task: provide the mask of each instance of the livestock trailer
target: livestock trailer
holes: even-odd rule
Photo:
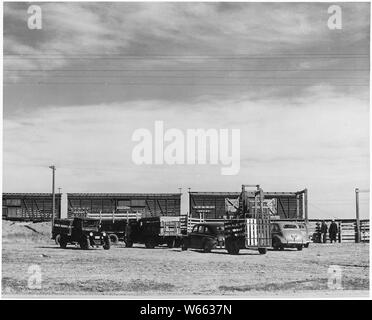
[[[181,246],[182,236],[187,234],[187,216],[182,216],[170,216],[156,217],[142,218],[136,222],[132,222],[128,224],[127,232],[125,236],[126,242],[130,246],[134,243],[144,243],[147,248],[153,248],[158,245],[167,244],[169,248]]]

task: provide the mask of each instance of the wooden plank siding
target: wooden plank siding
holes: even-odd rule
[[[82,217],[102,214],[111,216],[113,213],[118,216],[126,210],[120,208],[127,207],[129,211],[140,213],[144,217],[167,216],[179,216],[181,213],[181,194],[144,194],[135,194],[131,193],[115,194],[92,194],[86,193],[87,194],[67,193],[68,205],[68,217],[74,217],[78,216]]]
[[[189,192],[189,206],[190,216],[194,218],[200,218],[200,214],[206,219],[221,219],[226,216],[225,201],[226,198],[236,199],[240,196],[240,192]],[[277,203],[277,215],[282,219],[302,219],[304,216],[304,201],[302,194],[296,194],[296,192],[289,193],[264,192],[264,199],[276,199]],[[201,210],[202,207],[206,207],[208,209]],[[252,192],[251,196],[254,197]]]
[[[3,219],[19,221],[50,221],[52,217],[52,194],[44,193],[3,193],[2,198],[3,215]],[[60,218],[61,208],[61,197],[60,193],[55,195],[56,207],[56,218]]]

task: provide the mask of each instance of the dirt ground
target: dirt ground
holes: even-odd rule
[[[242,250],[238,256],[231,256],[224,250],[219,249],[207,254],[192,250],[182,252],[179,248],[169,249],[165,247],[146,249],[141,245],[137,245],[132,248],[126,248],[122,245],[113,246],[110,250],[106,251],[100,248],[83,251],[73,245],[64,250],[56,246],[53,241],[48,239],[48,226],[37,227],[30,225],[34,231],[23,239],[3,234],[2,265],[2,297],[18,295],[36,296],[45,295],[101,295],[133,297],[143,296],[184,297],[199,295],[209,298],[215,296],[229,296],[250,297],[267,296],[317,297],[367,296],[369,292],[369,244],[311,244],[309,248],[302,251],[291,250],[281,251],[270,251],[265,255],[260,255],[256,251]],[[328,285],[331,265],[337,265],[341,272],[337,283],[341,289],[335,289]],[[30,289],[28,285],[33,278],[35,270],[41,270],[41,288]],[[20,233],[27,229],[27,235],[30,229],[21,226]]]

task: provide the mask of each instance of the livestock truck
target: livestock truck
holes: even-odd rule
[[[213,222],[201,221],[194,226],[189,234],[183,237],[182,246],[182,250],[187,250],[188,248],[201,249],[205,252],[209,252],[223,243],[229,254],[238,254],[241,249],[253,249],[258,250],[261,255],[267,253],[267,248],[271,247],[271,237],[270,214],[263,211],[263,192],[259,185],[242,185],[242,191],[239,198],[239,205],[233,219],[225,219],[219,222]],[[255,187],[256,191],[250,192],[246,191],[246,187]]]
[[[268,211],[265,212],[263,207],[264,199],[263,189],[258,185],[242,185],[242,190],[239,199],[239,207],[237,213],[237,218],[224,221],[225,247],[230,254],[238,254],[240,249],[246,248],[258,250],[260,254],[264,254],[267,252],[267,248],[271,247],[271,234],[270,215]],[[255,191],[246,191],[250,187],[254,187]]]
[[[128,242],[132,244],[135,243],[141,243],[145,244],[146,248],[153,248],[159,245],[166,244],[169,248],[178,247],[181,245],[182,240],[182,236],[187,234],[187,216],[161,216],[159,217],[152,217],[142,218],[135,222],[132,222],[127,225],[125,237]]]
[[[89,249],[89,247],[98,246],[102,246],[106,250],[110,249],[111,243],[109,238],[107,234],[101,230],[100,220],[91,218],[75,218],[71,219],[55,219],[52,228],[52,239],[54,239],[57,244],[59,244],[61,248],[66,248],[67,244],[79,244],[81,249]]]

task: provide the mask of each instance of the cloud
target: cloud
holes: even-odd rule
[[[369,53],[369,3],[343,3],[343,29],[335,32],[326,27],[328,4],[218,3],[109,3],[105,4],[79,3],[43,3],[43,30],[26,30],[26,4],[4,3],[4,50],[6,54],[27,55],[4,59],[4,68],[21,70],[4,74],[4,80],[16,83],[24,81],[36,82],[30,86],[18,84],[4,87],[4,191],[45,191],[50,187],[49,164],[56,163],[58,184],[67,192],[134,192],[177,191],[179,186],[202,190],[228,191],[239,190],[241,183],[259,183],[269,191],[309,188],[311,202],[336,215],[349,216],[354,207],[326,201],[328,197],[353,203],[353,188],[369,186],[369,126],[368,57],[340,59],[336,54]],[[132,142],[130,138],[134,130],[141,127],[152,129],[155,120],[164,120],[166,128],[241,128],[242,164],[240,175],[231,177],[220,176],[219,166],[135,166],[131,161]],[[29,69],[52,70],[33,74],[30,80],[22,75]],[[82,70],[107,69],[112,72],[82,72]],[[101,80],[107,84],[90,85],[84,82]],[[125,85],[132,81],[151,85]],[[331,53],[330,57],[316,57],[320,53]],[[119,69],[151,70],[127,72]],[[47,85],[35,85],[42,79]],[[151,71],[163,69],[168,72]],[[59,81],[67,84],[52,84]]]
[[[85,106],[50,107],[31,114],[20,114],[4,121],[4,191],[16,191],[20,189],[19,181],[23,181],[25,188],[45,190],[49,184],[48,164],[55,163],[58,169],[58,178],[65,191],[140,192],[173,192],[180,186],[203,190],[238,190],[241,183],[260,183],[268,190],[291,190],[309,187],[314,204],[323,199],[325,194],[333,194],[332,188],[340,190],[339,198],[347,197],[355,186],[369,185],[368,103],[355,97],[339,97],[330,91],[317,89],[309,90],[315,97],[308,102],[305,98],[297,108],[290,108],[285,104],[273,100],[259,103],[248,100],[231,100],[202,102],[192,106],[181,102],[176,105],[166,101],[147,101]],[[220,166],[171,166],[165,165],[135,166],[131,160],[131,153],[135,143],[131,141],[133,130],[140,128],[146,128],[153,132],[154,120],[163,120],[166,129],[177,128],[185,132],[189,128],[239,128],[241,132],[241,147],[242,161],[240,175],[229,177],[220,176]],[[348,208],[337,213],[346,217],[351,213]],[[40,176],[36,185],[34,179],[37,172]],[[330,203],[326,209],[333,211]]]

